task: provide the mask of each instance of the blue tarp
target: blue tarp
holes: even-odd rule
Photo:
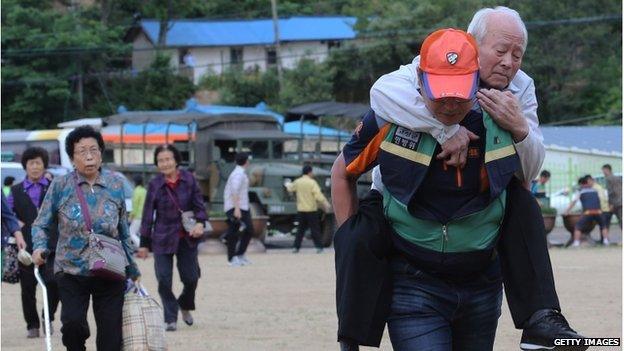
[[[197,112],[211,114],[245,114],[274,117],[281,125],[285,117],[269,109],[265,103],[260,103],[254,107],[240,107],[236,106],[214,105],[198,105],[194,99],[190,99],[187,103],[185,111],[188,112]]]
[[[303,135],[310,136],[314,137],[319,135],[319,127],[316,125],[307,122],[293,121],[284,124],[284,132],[290,134],[298,136],[301,132],[301,127],[303,122]],[[351,133],[346,132],[331,128],[326,127],[322,127],[320,130],[324,138],[325,137],[337,138],[339,134],[342,140],[347,140],[351,137]]]
[[[227,114],[256,115],[273,117],[282,125],[285,133],[292,134],[296,136],[300,135],[301,129],[301,121],[294,121],[283,124],[284,118],[283,116],[269,109],[265,103],[260,103],[254,107],[245,107],[218,105],[202,105],[197,103],[195,99],[188,100],[184,109],[180,110],[158,111],[149,111],[150,114],[168,115],[166,114],[177,115],[187,113],[201,113],[218,115]],[[350,133],[327,127],[322,127],[320,131],[324,137],[336,138],[339,134],[341,138],[347,140],[351,135]],[[146,134],[165,134],[167,124],[153,123],[146,124]],[[142,135],[143,131],[143,124],[124,124],[124,135]],[[309,122],[303,122],[303,134],[309,136],[319,136],[319,127]],[[169,124],[169,134],[187,134],[188,130],[186,125]],[[104,128],[104,134],[119,134],[119,125],[112,125]],[[132,113],[137,111],[128,111],[123,107],[119,109],[119,113]]]
[[[269,45],[275,43],[273,24],[272,19],[244,20],[176,20],[171,22],[172,24],[167,34],[166,45],[177,47],[255,45]],[[356,22],[356,17],[296,17],[279,19],[280,41],[344,40],[356,38],[356,33],[353,27]],[[159,21],[148,19],[141,22],[142,28],[152,42],[157,42],[159,30]]]

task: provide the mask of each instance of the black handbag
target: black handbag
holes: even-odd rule
[[[19,282],[20,274],[17,257],[18,253],[18,249],[16,244],[14,243],[15,239],[13,237],[9,237],[7,245],[3,249],[2,276],[2,281],[12,284],[15,284]]]

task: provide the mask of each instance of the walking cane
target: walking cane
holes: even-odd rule
[[[39,272],[39,267],[35,265],[34,272],[35,276],[38,282],[42,288],[43,294],[44,316],[45,326],[46,348],[47,351],[51,351],[52,349],[51,343],[50,328],[50,321],[49,310],[47,290],[45,283],[41,276]]]
[[[45,336],[46,342],[46,351],[52,351],[50,331],[50,321],[48,300],[47,289],[44,281],[39,271],[39,267],[35,265],[34,270],[34,274],[36,279],[40,285],[42,289],[43,293],[44,317]],[[20,250],[18,257],[19,261],[23,264],[27,266],[33,263],[30,254],[24,250]],[[44,261],[47,256],[47,251],[41,254]]]

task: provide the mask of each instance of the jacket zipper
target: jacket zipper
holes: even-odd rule
[[[443,241],[442,252],[444,252],[446,251],[446,247],[448,243],[448,229],[447,225],[443,225],[442,227]]]

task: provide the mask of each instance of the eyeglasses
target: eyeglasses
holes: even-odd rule
[[[75,150],[74,155],[78,155],[84,158],[85,157],[90,154],[90,155],[95,157],[100,156],[101,152],[99,148],[92,148],[90,149],[83,149]]]

